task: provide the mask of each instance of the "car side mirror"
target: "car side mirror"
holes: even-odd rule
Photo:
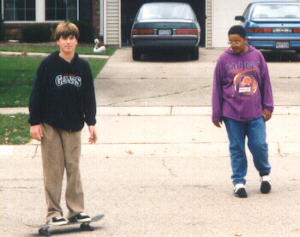
[[[245,17],[243,16],[235,16],[235,20],[243,22],[245,22]]]

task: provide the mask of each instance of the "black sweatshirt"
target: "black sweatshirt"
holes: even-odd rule
[[[37,71],[36,79],[30,99],[29,110],[30,114],[29,123],[32,125],[46,123],[54,127],[70,131],[78,131],[82,129],[85,121],[89,125],[95,125],[96,107],[95,95],[92,74],[88,62],[82,59],[76,54],[70,63],[59,56],[59,52],[55,52],[42,61]]]

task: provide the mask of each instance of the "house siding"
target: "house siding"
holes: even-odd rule
[[[246,7],[251,2],[255,2],[260,0],[232,0],[228,1],[220,0],[206,0],[206,21],[205,44],[207,48],[220,47],[227,47],[227,32],[230,27],[235,24],[240,24],[240,22],[233,19],[237,15],[241,15]],[[84,11],[83,7],[86,0],[80,0],[80,20],[84,19],[92,23],[95,31],[95,36],[104,36],[104,44],[116,47],[121,47],[121,0],[89,0],[88,10]],[[6,39],[21,39],[22,37],[21,32],[23,27],[29,24],[38,23],[50,24],[51,25],[55,23],[45,21],[44,12],[37,14],[37,20],[33,22],[5,22]],[[38,10],[37,12],[43,10],[44,6],[44,1],[37,0],[36,6]],[[3,3],[3,0],[0,0],[0,7]],[[290,0],[282,0],[286,2]],[[93,14],[88,14],[89,11]],[[296,0],[295,1],[300,2],[300,0]]]
[[[108,0],[106,3],[106,23],[105,28],[106,26],[105,44],[107,45],[119,47],[121,46],[120,37],[121,26],[120,21],[121,16],[120,9],[120,0]]]
[[[212,13],[213,15],[212,8],[212,1],[214,0],[206,0],[206,31],[205,33],[206,37],[205,42],[206,40],[206,48],[212,48],[213,44],[212,43],[212,34],[213,36],[212,27]]]

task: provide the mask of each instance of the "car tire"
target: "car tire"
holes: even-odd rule
[[[132,49],[132,58],[135,62],[136,61],[140,60],[141,56],[141,54],[140,50],[134,47]]]
[[[198,47],[194,47],[193,49],[192,47],[191,54],[191,59],[194,60],[198,60],[199,58],[199,48]]]

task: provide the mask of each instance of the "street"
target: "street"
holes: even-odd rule
[[[97,127],[100,141],[95,145],[89,145],[87,128],[83,129],[81,170],[85,196],[86,212],[91,215],[105,214],[104,219],[94,224],[97,229],[93,232],[82,232],[66,230],[58,231],[55,236],[61,236],[176,237],[300,237],[300,231],[300,144],[298,123],[300,119],[300,69],[298,60],[289,61],[290,57],[277,60],[271,56],[268,63],[271,76],[276,107],[272,119],[267,124],[270,160],[272,165],[272,193],[265,195],[259,192],[260,180],[248,153],[249,167],[246,186],[249,196],[246,200],[233,197],[233,188],[230,178],[231,173],[227,138],[224,126],[220,129],[213,126],[210,120],[211,112],[211,86],[214,67],[218,56],[224,50],[218,49],[200,49],[200,61],[193,61],[146,57],[143,61],[137,62],[131,61],[131,48],[121,48],[111,57],[95,83],[97,102]],[[0,235],[5,237],[28,236],[37,236],[37,229],[26,227],[23,223],[44,223],[46,208],[44,197],[40,147],[38,142],[33,141],[29,144],[18,146],[0,146]],[[64,196],[62,194],[62,207],[66,210]]]

